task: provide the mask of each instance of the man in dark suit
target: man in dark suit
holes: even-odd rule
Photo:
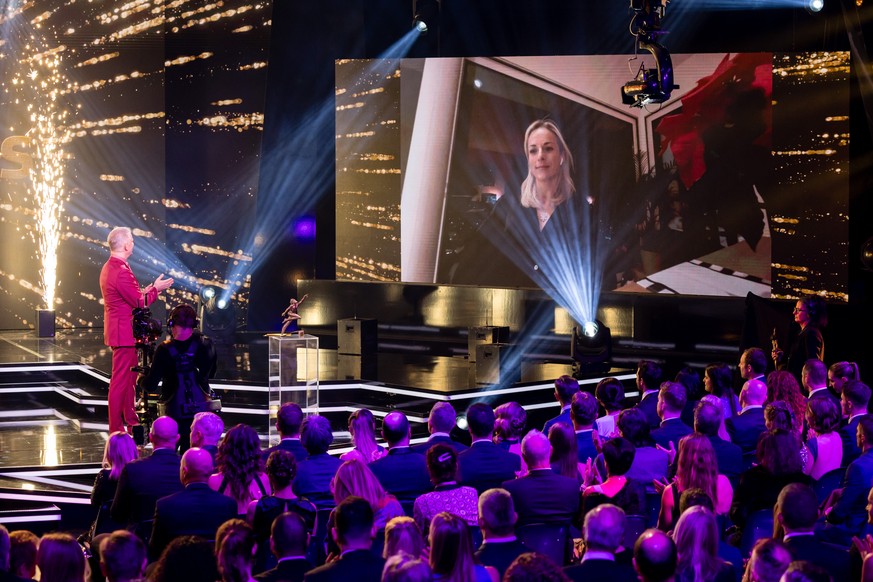
[[[218,446],[224,431],[224,423],[220,416],[213,412],[198,412],[194,416],[191,426],[190,437],[191,447],[195,447],[203,449],[209,452],[215,466]]]
[[[528,467],[528,474],[520,478],[509,480],[503,483],[501,487],[511,494],[518,517],[518,525],[522,526],[535,523],[551,523],[571,525],[573,519],[578,513],[580,505],[579,484],[577,480],[555,473],[550,466],[551,445],[545,434],[533,429],[522,440],[522,455]]]
[[[779,495],[774,511],[774,518],[777,526],[781,526],[783,532],[782,541],[792,554],[795,560],[806,560],[829,570],[834,580],[850,580],[850,559],[848,550],[841,550],[816,538],[814,530],[818,517],[818,501],[814,490],[808,485],[800,483],[790,483],[783,488]]]
[[[275,426],[281,438],[278,444],[263,451],[262,458],[264,462],[274,450],[279,449],[291,452],[298,464],[305,460],[309,455],[302,444],[300,432],[304,417],[303,411],[297,403],[287,402],[282,404],[277,413]]]
[[[307,458],[298,465],[297,475],[293,483],[293,491],[297,496],[306,498],[313,502],[319,510],[333,508],[335,503],[331,490],[330,484],[342,462],[339,458],[328,453],[329,446],[333,441],[333,435],[329,421],[326,417],[319,415],[310,415],[303,421],[301,431],[301,441],[308,454]]]
[[[661,420],[657,412],[658,394],[662,378],[662,371],[660,366],[655,362],[648,360],[641,360],[638,364],[636,374],[636,382],[638,390],[640,394],[640,400],[635,407],[644,413],[651,430],[658,428]]]
[[[126,530],[117,530],[109,534],[105,534],[100,541],[98,550],[100,570],[107,582],[131,582],[144,579],[147,562],[146,548],[142,541],[134,534]]]
[[[212,458],[208,451],[198,448],[190,448],[182,456],[180,470],[180,480],[185,488],[180,492],[158,499],[155,506],[154,519],[149,545],[149,554],[152,561],[157,560],[165,548],[174,538],[184,535],[198,535],[206,539],[214,539],[219,526],[227,520],[237,516],[237,506],[235,500],[208,487],[207,481],[213,470]]]
[[[731,442],[724,440],[718,436],[722,413],[721,408],[709,402],[700,401],[695,409],[694,416],[694,430],[704,435],[708,438],[714,449],[718,465],[718,472],[725,475],[731,482],[732,486],[736,489],[743,466],[743,454],[739,446]]]
[[[375,533],[373,511],[368,501],[356,496],[349,496],[336,507],[335,527],[330,530],[341,551],[340,558],[309,571],[303,579],[308,582],[344,582],[348,580],[380,582],[385,560],[373,554],[371,548]]]
[[[152,425],[149,438],[153,446],[153,452],[150,456],[132,461],[122,469],[110,512],[111,518],[119,524],[126,524],[129,528],[153,519],[156,500],[182,490],[183,486],[180,480],[180,458],[176,451],[176,446],[179,439],[177,422],[169,417],[163,416],[157,418]]]
[[[472,440],[470,448],[458,455],[459,472],[462,485],[474,487],[479,494],[490,488],[500,487],[503,482],[514,478],[521,468],[521,458],[505,450],[492,442],[491,438],[494,430],[495,416],[493,409],[487,404],[480,402],[469,406],[466,415],[468,427]]]
[[[593,580],[609,580],[613,582],[637,582],[637,576],[630,564],[616,561],[615,553],[623,545],[626,526],[626,518],[623,509],[611,504],[602,504],[589,511],[585,516],[582,533],[586,549],[580,564],[565,567],[564,572],[573,582],[585,582]]]
[[[857,428],[859,420],[868,414],[868,408],[872,390],[865,384],[859,380],[849,380],[843,388],[841,395],[841,403],[842,413],[847,420],[844,426],[839,429],[843,448],[843,459],[840,467],[846,467],[862,453],[857,444]]]
[[[395,496],[402,505],[406,515],[412,515],[414,502],[419,495],[431,491],[433,487],[424,455],[417,454],[409,447],[410,429],[408,420],[404,414],[395,410],[384,417],[382,435],[388,445],[388,454],[381,458],[372,462],[369,466],[387,492]]]
[[[578,391],[573,397],[570,409],[572,424],[576,434],[578,462],[586,464],[589,458],[596,459],[598,452],[594,440],[594,426],[598,411],[598,404],[596,398],[588,392]]]
[[[456,423],[456,412],[453,406],[449,402],[443,401],[438,401],[432,407],[428,419],[428,430],[430,435],[427,441],[412,446],[412,450],[417,453],[424,454],[434,445],[440,443],[449,444],[459,453],[469,448],[465,445],[452,439],[450,435]]]
[[[801,379],[803,387],[807,390],[809,399],[820,398],[827,398],[839,406],[839,399],[829,390],[827,382],[827,366],[820,360],[816,358],[811,358],[804,363],[801,374]]]
[[[271,527],[270,548],[278,561],[275,567],[254,576],[259,582],[278,582],[282,581],[295,582],[301,582],[304,578],[305,573],[312,568],[306,557],[306,549],[309,543],[309,534],[303,517],[294,512],[286,512],[276,517]]]
[[[573,396],[580,391],[578,380],[569,375],[563,375],[556,379],[554,383],[555,387],[554,394],[555,398],[561,406],[561,413],[557,416],[550,419],[544,424],[543,431],[546,435],[553,424],[557,422],[564,422],[571,426],[570,409]]]
[[[851,537],[859,535],[863,526],[867,520],[867,497],[873,483],[873,416],[867,415],[859,419],[857,431],[857,443],[862,454],[847,467],[841,490],[835,502],[825,510],[826,523],[830,526],[826,540],[847,545],[851,542]]]
[[[104,304],[104,344],[112,348],[112,367],[109,388],[108,404],[110,433],[125,430],[132,433],[133,427],[140,424],[135,411],[135,385],[137,373],[132,370],[138,363],[132,324],[132,309],[146,307],[155,301],[160,293],[173,284],[173,279],[164,279],[162,274],[150,285],[141,289],[127,261],[134,251],[134,241],[130,227],[116,227],[108,234],[110,257],[101,269],[99,283]]]
[[[684,436],[693,432],[692,428],[685,424],[680,417],[687,401],[686,390],[682,384],[675,382],[664,382],[659,389],[657,408],[658,415],[661,420],[659,427],[651,432],[652,437],[658,445],[666,449],[673,449],[678,450],[679,440]]]
[[[480,495],[478,503],[478,522],[483,538],[483,542],[475,553],[478,562],[485,566],[493,566],[498,572],[500,579],[513,560],[524,553],[533,551],[518,540],[515,534],[515,526],[517,519],[511,494],[506,490],[499,488],[493,488],[486,491]]]
[[[767,355],[761,348],[755,347],[750,347],[742,352],[738,366],[740,375],[744,380],[755,379],[766,382],[766,373],[768,365]]]
[[[765,383],[755,379],[745,381],[739,397],[742,409],[739,415],[725,419],[725,425],[732,442],[738,445],[744,453],[752,453],[756,451],[758,439],[761,433],[766,430],[763,407],[767,397],[767,388]]]

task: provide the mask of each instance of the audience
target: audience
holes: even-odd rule
[[[169,543],[154,566],[149,572],[148,582],[216,582],[219,578],[213,543],[199,536],[182,536],[176,538]]]
[[[306,550],[309,544],[311,528],[300,514],[293,512],[286,512],[277,516],[272,522],[269,540],[269,549],[277,560],[275,567],[257,574],[254,578],[260,582],[301,582],[306,574],[312,567],[306,556]]]
[[[825,508],[826,521],[832,527],[828,528],[828,540],[845,546],[849,544],[852,537],[860,535],[862,528],[866,522],[867,513],[865,509],[868,495],[873,478],[873,417],[866,415],[859,420],[857,431],[857,442],[862,454],[848,466],[839,493],[831,498],[836,499]]]
[[[661,420],[657,411],[658,395],[661,382],[663,377],[661,366],[655,362],[648,360],[642,360],[637,364],[636,379],[637,387],[640,394],[640,401],[636,404],[635,409],[642,412],[650,431],[658,428]]]
[[[220,416],[213,412],[199,412],[194,415],[191,426],[190,433],[190,446],[204,449],[209,452],[213,459],[213,464],[215,467],[218,448],[224,429],[224,423]]]
[[[755,347],[751,347],[744,350],[740,357],[739,366],[740,375],[743,380],[755,379],[766,382],[766,374],[768,366],[767,355],[761,348]]]
[[[843,451],[843,458],[840,467],[846,467],[862,453],[857,444],[857,427],[860,419],[868,414],[868,408],[871,397],[871,388],[859,380],[850,380],[844,384],[841,394],[841,401],[842,415],[846,418],[846,422],[840,429]]]
[[[39,582],[85,582],[89,572],[88,566],[82,548],[74,537],[70,533],[59,532],[44,534],[40,539],[37,555],[37,565],[40,575]]]
[[[831,471],[840,468],[843,456],[842,442],[839,431],[840,422],[842,417],[839,402],[829,398],[811,398],[807,404],[806,420],[810,430],[809,437],[806,443],[812,461],[809,475],[815,480],[819,480],[822,476]]]
[[[617,418],[619,414],[624,408],[624,387],[620,380],[613,377],[607,377],[600,380],[595,389],[595,396],[600,406],[605,412],[605,414],[596,419],[596,425],[599,436],[605,439],[617,436]]]
[[[835,394],[841,395],[844,387],[848,381],[860,381],[860,376],[857,363],[845,361],[832,363],[828,370],[828,384]]]
[[[828,385],[828,374],[827,367],[822,360],[815,358],[811,358],[806,361],[803,366],[801,376],[801,381],[803,388],[807,391],[808,399],[824,398],[830,400],[835,404],[839,403],[838,397],[829,390]]]
[[[577,440],[572,427],[562,422],[552,424],[548,436],[548,440],[551,446],[550,466],[555,473],[576,480],[578,484],[582,483],[582,474],[585,464],[580,463],[577,451]],[[594,459],[597,453],[595,449]],[[582,392],[578,394],[588,394]],[[589,457],[585,457],[587,462]]]
[[[684,491],[680,498],[680,515],[684,513],[689,508],[697,506],[701,506],[713,513],[713,502],[709,495],[701,489],[692,488]],[[741,579],[744,568],[744,557],[736,546],[732,545],[723,539],[720,534],[718,545],[718,556],[725,561],[729,562],[733,566],[737,580]]]
[[[237,501],[237,514],[244,519],[247,514],[249,503],[271,493],[269,481],[262,469],[260,439],[254,428],[242,423],[229,429],[219,445],[216,472],[208,478],[208,487]]]
[[[705,507],[699,505],[687,509],[679,518],[672,536],[675,543],[678,556],[676,569],[678,580],[685,582],[734,582],[736,578],[734,565],[720,558],[718,553],[719,533],[716,517],[712,511]]]
[[[507,569],[501,582],[569,582],[567,576],[559,565],[555,564],[550,558],[542,554],[534,552],[519,555]]]
[[[495,418],[494,434],[493,441],[506,450],[521,457],[521,439],[525,434],[527,418],[527,414],[524,408],[518,402],[510,401],[497,406],[494,410]]]
[[[444,443],[438,443],[427,451],[426,458],[428,471],[434,490],[419,496],[414,502],[413,511],[414,520],[421,532],[429,532],[431,518],[443,511],[450,511],[465,521],[468,525],[475,526],[477,522],[477,514],[478,494],[474,488],[458,484],[458,455],[453,447]]]
[[[806,443],[802,441],[803,421],[795,417],[792,409],[785,401],[777,400],[766,404],[764,410],[765,424],[766,430],[770,432],[779,431],[789,432],[795,435],[798,443],[802,469],[804,473],[809,474],[812,468],[813,458],[811,453]]]
[[[18,569],[11,559],[12,549],[12,537],[6,527],[0,524],[0,579],[4,582],[22,582],[33,577],[33,574],[21,578],[18,573]]]
[[[452,404],[446,401],[439,401],[434,404],[431,409],[428,418],[428,431],[430,435],[427,440],[412,447],[413,451],[422,454],[426,453],[430,447],[438,443],[443,443],[451,445],[458,452],[465,450],[467,446],[457,441],[452,439],[451,434],[456,425],[457,419],[457,414]]]
[[[353,412],[348,418],[348,427],[354,449],[339,456],[341,461],[356,460],[366,463],[382,458],[387,454],[387,450],[376,442],[375,420],[371,411],[364,407]]]
[[[726,476],[734,488],[738,482],[739,476],[743,469],[743,454],[739,446],[718,436],[719,427],[723,425],[721,406],[708,401],[705,398],[695,407],[694,420],[694,431],[707,437],[713,448],[716,458],[719,474]]]
[[[505,481],[514,478],[521,470],[521,458],[493,443],[492,439],[495,423],[495,415],[493,409],[482,401],[471,405],[467,409],[466,418],[472,441],[471,447],[459,454],[458,461],[461,480],[461,484],[475,488],[479,494],[490,488],[498,487]]]
[[[250,525],[241,519],[233,518],[224,522],[218,530],[216,535],[215,546],[216,560],[221,582],[249,582],[253,579],[252,574],[256,542],[254,533]]]
[[[590,459],[595,459],[598,453],[594,438],[595,425],[598,409],[597,399],[588,392],[579,391],[574,395],[571,404],[571,425],[575,434],[578,462],[584,464]]]
[[[795,376],[786,370],[778,370],[770,373],[767,377],[767,403],[772,403],[778,401],[785,401],[789,406],[795,419],[803,419],[805,414],[807,402],[807,397],[802,394],[799,383]],[[802,427],[798,426],[799,431]]]
[[[689,427],[693,425],[693,414],[697,405],[704,394],[702,380],[699,372],[690,366],[686,366],[677,372],[673,381],[685,387],[686,399],[686,404],[681,414],[681,419],[683,423]]]
[[[591,580],[609,580],[613,582],[635,582],[637,577],[632,567],[628,564],[616,561],[616,553],[624,542],[626,519],[624,511],[613,504],[602,504],[588,512],[585,516],[582,529],[582,536],[585,546],[585,551],[579,564],[566,567],[565,572],[570,579],[576,582],[585,582]]]
[[[410,437],[410,429],[407,417],[402,412],[394,411],[386,415],[383,421],[382,434],[389,447],[388,455],[372,462],[369,466],[385,490],[396,497],[406,515],[412,515],[415,499],[422,494],[432,490],[426,462],[422,455],[414,453],[409,445]]]
[[[304,461],[297,463],[297,475],[292,484],[293,492],[299,497],[308,499],[319,509],[331,509],[336,505],[329,485],[343,461],[327,452],[333,440],[333,435],[328,419],[319,415],[310,415],[303,420],[301,428],[301,441],[308,455]]]
[[[599,473],[591,466],[586,467],[585,477],[582,489],[582,516],[601,504],[608,503],[618,506],[628,515],[641,515],[646,513],[646,490],[644,484],[629,475],[629,470],[633,465],[637,450],[629,440],[621,437],[616,437],[604,443],[602,454],[607,478],[598,484]],[[640,414],[638,410],[633,412]]]
[[[833,582],[835,579],[827,570],[808,561],[803,560],[792,562],[781,578],[779,582]]]
[[[9,567],[7,571],[12,575],[25,580],[36,579],[37,556],[39,537],[32,532],[27,530],[19,530],[8,533],[10,545],[9,554]],[[0,563],[2,560],[2,537],[0,537]],[[0,532],[4,529],[1,525]]]
[[[307,582],[356,580],[364,582],[373,581],[380,582],[385,560],[371,552],[374,533],[372,507],[368,501],[360,497],[350,496],[343,500],[336,508],[334,526],[331,530],[331,534],[339,547],[341,552],[338,558],[307,572],[304,578]]]
[[[571,404],[574,395],[580,391],[578,380],[569,375],[563,375],[555,380],[554,385],[555,385],[554,396],[556,400],[561,406],[561,410],[560,414],[546,421],[542,433],[547,434],[552,425],[557,422],[564,422],[568,424],[572,424],[570,413]]]
[[[421,558],[415,557],[405,553],[401,553],[392,556],[387,560],[382,575],[382,582],[431,582],[433,579],[433,573],[427,561]]]
[[[650,430],[643,412],[637,408],[629,408],[620,413],[618,423],[619,435],[630,442],[633,446],[635,452],[632,458],[633,462],[627,472],[627,477],[643,484],[647,493],[656,493],[654,484],[656,480],[663,481],[667,475],[670,460],[667,452],[656,447],[650,437]],[[604,468],[598,467],[602,477],[605,473]],[[628,513],[627,508],[622,507]]]
[[[382,555],[386,560],[393,556],[403,553],[410,556],[418,557],[423,555],[425,547],[422,532],[411,517],[405,516],[392,518],[385,527],[385,535],[383,551]]]
[[[733,389],[733,373],[730,365],[722,362],[717,362],[709,365],[704,369],[703,382],[705,391],[710,394],[718,398],[721,406],[722,418],[726,419],[737,416],[740,412],[740,405],[739,400]],[[723,434],[721,438],[725,438]]]
[[[502,579],[507,568],[519,555],[531,551],[527,546],[517,539],[515,532],[515,526],[517,518],[511,494],[503,489],[496,488],[487,490],[479,497],[478,506],[478,522],[483,538],[482,543],[475,553],[475,559],[484,566],[491,566],[497,571],[498,577]]]
[[[667,582],[675,579],[677,564],[677,549],[675,544],[669,536],[660,530],[656,529],[647,529],[637,540],[634,547],[633,564],[641,582]]]
[[[91,494],[91,506],[95,508],[97,512],[88,535],[89,540],[100,534],[112,532],[125,524],[116,523],[110,516],[111,506],[115,496],[119,479],[123,469],[128,463],[138,458],[139,454],[133,437],[125,431],[116,431],[110,435],[105,445],[101,471],[96,475]]]
[[[658,394],[657,411],[661,421],[659,427],[651,432],[651,436],[657,445],[665,449],[676,450],[679,440],[683,437],[693,432],[692,428],[683,422],[680,417],[687,401],[686,391],[683,385],[676,382],[663,382]]]
[[[141,580],[144,576],[147,562],[146,548],[142,541],[132,533],[126,530],[116,530],[102,539],[99,550],[101,572],[108,582],[132,582]]]
[[[475,563],[469,527],[460,517],[448,512],[441,512],[432,518],[428,537],[430,549],[429,558],[429,563],[436,580],[448,582],[463,582],[467,581],[482,582],[497,582],[497,572],[493,567],[483,566]]]
[[[763,406],[767,399],[767,385],[762,381],[755,379],[750,379],[745,382],[741,390],[739,400],[741,407],[741,411],[738,415],[726,418],[725,423],[731,441],[739,446],[744,454],[755,451],[759,437],[766,429],[764,418]]]
[[[263,451],[262,456],[264,463],[274,450],[280,449],[290,452],[295,458],[298,465],[310,455],[301,442],[301,430],[304,419],[304,413],[298,404],[291,402],[285,402],[280,407],[276,415],[275,427],[280,437],[280,443]]]
[[[743,582],[778,582],[791,563],[792,559],[790,552],[781,542],[770,538],[759,539],[754,545],[743,577]]]

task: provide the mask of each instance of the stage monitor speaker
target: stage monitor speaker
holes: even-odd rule
[[[56,332],[56,314],[55,310],[39,309],[36,312],[36,331],[37,337],[45,338],[46,337],[54,337]]]
[[[520,361],[516,361],[513,365],[509,362],[512,345],[508,344],[482,344],[477,346],[476,351],[477,355],[475,364],[477,384],[512,384],[520,381]]]
[[[468,359],[472,362],[477,362],[477,349],[480,345],[504,343],[509,343],[509,326],[483,326],[481,327],[472,327],[468,329]]]
[[[368,355],[357,355],[337,354],[337,380],[377,380],[378,361],[376,352]]]
[[[337,353],[347,355],[359,355],[376,353],[378,344],[376,319],[354,318],[337,320]]]

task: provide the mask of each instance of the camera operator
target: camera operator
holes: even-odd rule
[[[109,421],[109,433],[125,430],[131,433],[139,423],[135,410],[135,387],[136,373],[132,370],[138,363],[132,327],[132,313],[135,308],[143,308],[154,302],[160,293],[173,285],[173,278],[165,279],[162,274],[150,285],[141,289],[127,262],[134,249],[134,239],[129,227],[117,227],[110,232],[107,238],[111,256],[101,269],[99,282],[104,303],[104,344],[112,348],[112,366],[108,399]]]
[[[182,453],[190,447],[190,429],[195,413],[220,410],[220,403],[212,399],[209,379],[215,372],[217,357],[212,341],[195,329],[197,322],[195,309],[188,304],[179,304],[168,314],[167,329],[172,336],[156,347],[152,366],[137,381],[139,387],[149,392],[153,392],[162,380],[158,414],[171,417],[178,423],[180,436],[179,445]]]

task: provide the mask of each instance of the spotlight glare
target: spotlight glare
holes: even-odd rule
[[[824,0],[809,0],[808,5],[808,9],[812,12],[816,13],[822,11],[824,4]]]
[[[427,23],[417,18],[415,20],[415,27],[419,32],[423,34],[427,32],[428,28]]]
[[[207,301],[215,297],[216,293],[216,288],[212,286],[203,286],[200,291],[200,296],[203,301]]]
[[[222,298],[217,300],[217,308],[222,310],[226,309],[228,305],[228,301],[226,299]]]
[[[464,431],[468,430],[468,425],[466,417],[463,413],[456,416],[456,425],[459,429]]]
[[[583,334],[587,337],[592,338],[596,335],[599,329],[597,323],[593,321],[585,322],[582,328]]]

